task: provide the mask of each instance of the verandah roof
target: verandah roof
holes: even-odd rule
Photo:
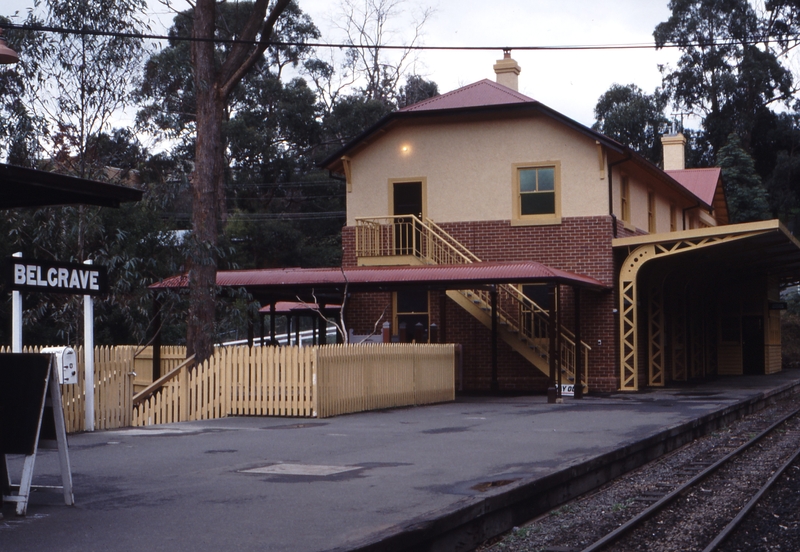
[[[411,287],[424,287],[428,289],[466,289],[495,284],[547,283],[568,285],[598,291],[610,288],[601,282],[590,277],[552,268],[534,261],[515,262],[488,262],[454,265],[393,266],[338,268],[297,268],[221,271],[217,272],[217,285],[223,287],[244,288],[254,295],[271,301],[304,299],[312,302],[315,297],[340,297],[346,288],[348,292],[364,292],[389,291]],[[180,289],[188,287],[188,276],[185,274],[171,277],[152,285],[151,289]]]

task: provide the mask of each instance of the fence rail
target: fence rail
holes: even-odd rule
[[[133,371],[135,372],[134,384],[135,388],[135,392],[139,392],[150,384],[155,380],[153,372],[153,346],[142,347],[137,348],[135,358]],[[161,346],[160,351],[160,375],[167,374],[186,359],[186,346]]]

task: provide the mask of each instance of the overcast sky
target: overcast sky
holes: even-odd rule
[[[654,26],[670,17],[666,0],[615,0],[609,3],[590,0],[442,0],[429,4],[408,0],[408,7],[431,5],[436,11],[424,28],[424,46],[559,46],[568,45],[652,43]],[[662,83],[657,64],[675,64],[677,51],[648,49],[552,52],[512,50],[512,56],[521,66],[520,91],[586,125],[594,123],[593,109],[600,95],[614,83],[625,84],[634,83],[649,93]],[[492,65],[502,57],[502,50],[492,51],[426,51],[419,54],[416,72],[437,83],[442,93],[484,78],[494,79]],[[338,0],[299,0],[300,8],[310,15],[322,32],[324,41],[336,42],[342,38],[332,22],[337,15]],[[33,0],[4,0],[0,13],[11,15],[17,9],[24,19],[26,9],[33,6]],[[149,0],[154,15],[168,25],[171,19],[166,8],[155,0]],[[408,27],[407,21],[398,19],[396,44],[409,35],[402,30]],[[186,5],[177,0],[176,6]],[[164,31],[154,27],[153,32]]]

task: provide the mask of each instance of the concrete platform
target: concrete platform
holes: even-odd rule
[[[262,551],[305,552],[335,550],[466,550],[483,538],[518,523],[549,505],[603,482],[605,478],[706,431],[781,394],[800,390],[800,370],[788,370],[776,375],[721,378],[708,382],[639,393],[594,396],[550,406],[544,397],[462,397],[454,403],[359,414],[321,420],[274,418],[235,418],[74,435],[69,438],[77,506],[64,506],[60,493],[34,493],[25,518],[15,518],[12,504],[6,504],[0,524],[0,549],[4,552],[36,550],[59,551]],[[57,484],[58,475],[56,452],[43,451],[38,457],[33,484]],[[21,457],[9,457],[12,481],[19,481]]]

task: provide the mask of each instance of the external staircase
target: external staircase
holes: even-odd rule
[[[388,264],[460,264],[477,263],[482,261],[430,219],[409,215],[400,216],[356,218],[356,256],[362,261],[367,258],[380,258]],[[524,294],[517,286],[502,284],[497,287],[498,336],[547,377],[550,372],[550,362],[549,313]],[[491,298],[489,290],[452,290],[447,292],[447,296],[488,328],[492,328],[491,315]],[[560,364],[563,384],[574,384],[576,369],[576,347],[574,334],[562,325],[560,329]],[[585,391],[588,369],[588,353],[590,347],[581,341],[584,362],[581,379]]]

